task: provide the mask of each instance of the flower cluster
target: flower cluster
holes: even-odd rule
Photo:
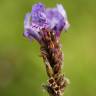
[[[42,29],[46,29],[54,31],[54,32],[57,38],[58,37],[59,37],[62,30],[64,29],[65,32],[68,28],[69,26],[69,24],[67,18],[66,12],[62,5],[60,4],[56,4],[58,5],[54,8],[45,8],[45,6],[41,3],[37,3],[39,4],[35,4],[32,8],[32,11],[31,12],[26,14],[24,22],[24,36],[30,39],[30,40],[34,39],[38,41],[38,42],[42,42],[42,36],[43,34]]]
[[[57,4],[57,7],[53,8],[45,8],[45,6],[41,3],[37,3],[39,4],[35,4],[32,8],[32,12],[26,14],[24,22],[24,36],[31,40],[33,39],[37,40],[40,44],[40,46],[41,58],[42,56],[46,67],[46,71],[49,78],[48,80],[48,84],[42,86],[46,89],[50,96],[62,96],[62,95],[64,92],[64,90],[68,82],[66,81],[68,81],[61,72],[63,56],[63,54],[61,50],[60,41],[60,35],[63,30],[66,31],[68,29],[69,25],[67,18],[66,12],[61,4]]]

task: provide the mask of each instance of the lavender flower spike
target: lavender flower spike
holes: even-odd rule
[[[63,54],[61,50],[60,41],[60,35],[63,30],[63,28],[65,32],[69,27],[69,25],[65,9],[63,7],[61,4],[56,4],[58,5],[54,8],[45,8],[45,6],[41,3],[37,3],[32,7],[32,11],[30,13],[26,14],[24,22],[24,36],[31,40],[33,39],[37,40],[38,43],[39,41],[40,47],[41,56],[43,59],[45,64],[46,70],[48,77],[49,77],[48,82],[46,85],[42,85],[49,94],[49,96],[62,96],[64,92],[66,85],[67,87],[68,81],[64,76],[61,71],[62,68]]]

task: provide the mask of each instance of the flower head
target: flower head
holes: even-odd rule
[[[54,32],[55,32],[56,37],[59,37],[61,32],[63,29],[66,30],[68,29],[69,25],[67,18],[66,12],[65,11],[62,5],[61,4],[57,4],[57,7],[53,8],[45,8],[45,7],[42,3],[38,3],[36,4],[32,7],[32,11],[31,12],[26,14],[24,22],[24,35],[30,39],[32,39],[30,40],[34,39],[40,42],[42,41],[42,37],[43,33],[42,29],[46,29],[51,30]]]

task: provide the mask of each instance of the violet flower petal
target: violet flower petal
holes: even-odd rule
[[[32,13],[31,11],[32,17],[32,22],[33,22],[39,25],[39,26],[43,26],[46,22],[47,18],[46,19],[45,9],[44,5],[41,3],[37,3],[39,4],[35,4],[32,8]]]

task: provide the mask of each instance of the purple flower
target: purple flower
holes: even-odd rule
[[[45,6],[41,3],[37,3],[39,4],[35,4],[32,8],[32,11],[30,13],[26,14],[24,22],[24,36],[25,36],[32,40],[32,39],[36,39],[39,43],[40,41],[41,43],[42,35],[40,35],[44,33],[40,30],[44,29],[42,28],[52,30],[55,32],[57,38],[58,37],[59,37],[61,32],[63,29],[66,30],[68,29],[69,25],[67,18],[66,12],[65,11],[62,5],[61,4],[57,4],[57,7],[55,8],[45,8]]]

